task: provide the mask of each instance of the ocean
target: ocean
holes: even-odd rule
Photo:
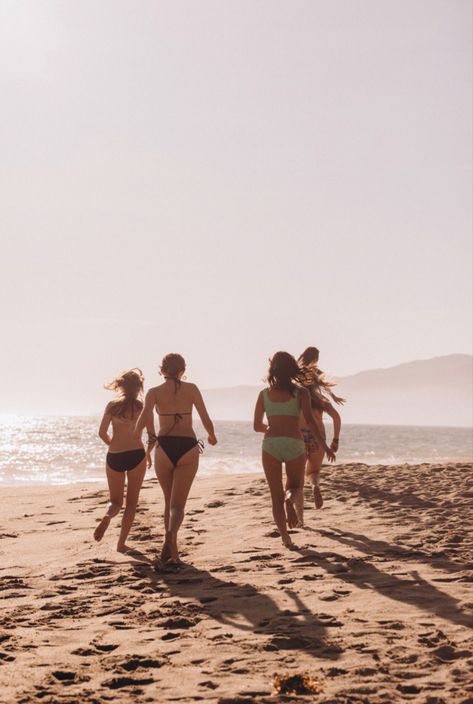
[[[97,436],[99,417],[66,416],[54,417],[37,416],[33,417],[3,416],[0,420],[0,485],[69,484],[86,481],[103,482],[106,447]],[[450,461],[471,461],[473,456],[473,438],[471,428],[363,425],[346,425],[342,429],[340,447],[337,457],[338,463],[355,462],[374,464],[435,463]],[[204,475],[257,472],[261,470],[260,458],[262,435],[254,433],[251,423],[242,421],[216,421],[218,445],[213,447],[206,444],[200,463],[199,474]],[[206,439],[202,426],[196,422],[197,436]],[[328,428],[328,438],[332,437]]]

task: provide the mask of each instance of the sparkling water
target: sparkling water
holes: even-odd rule
[[[65,484],[87,481],[104,481],[104,465],[107,448],[97,436],[99,418],[70,416],[50,417],[32,417],[2,416],[0,435],[0,482],[4,484]],[[470,428],[357,425],[347,425],[343,428],[337,462],[360,462],[368,464],[390,464],[457,461],[471,461],[473,454],[473,438]],[[240,421],[216,421],[216,431],[219,441],[216,447],[206,446],[200,462],[199,474],[204,475],[261,471],[260,459],[262,435],[254,432],[251,423]],[[196,423],[196,434],[205,440],[205,432],[200,424]],[[328,427],[328,438],[332,437]]]

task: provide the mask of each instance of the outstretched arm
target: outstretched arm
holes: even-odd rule
[[[302,412],[307,425],[314,435],[324,448],[327,457],[330,462],[335,462],[335,455],[332,449],[327,444],[317,426],[313,417],[310,402],[310,397],[309,392],[305,389],[300,389],[299,393]]]
[[[255,432],[261,432],[265,433],[269,426],[263,422],[264,418],[264,407],[263,392],[261,391],[258,396],[255,407],[254,414],[254,421],[253,425]]]
[[[202,395],[198,387],[194,385],[194,403],[195,407],[205,429],[208,434],[208,441],[210,445],[217,445],[217,440],[215,433],[214,426],[207,411]]]
[[[108,432],[109,427],[111,422],[111,415],[109,411],[110,404],[107,404],[99,427],[98,434],[104,443],[108,446],[111,444],[112,439]]]

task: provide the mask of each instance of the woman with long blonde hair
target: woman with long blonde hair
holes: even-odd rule
[[[327,380],[324,374],[318,367],[319,357],[319,350],[314,347],[307,347],[297,360],[302,373],[301,384],[309,391],[312,411],[313,416],[319,431],[325,441],[326,433],[323,421],[323,413],[329,415],[333,423],[333,436],[330,448],[335,454],[338,450],[341,425],[341,416],[332,404],[332,401],[339,405],[343,405],[346,401],[334,393],[333,388],[336,384]],[[320,488],[320,476],[322,464],[326,451],[323,444],[318,441],[307,424],[303,415],[301,415],[301,430],[306,447],[307,458],[306,463],[306,475],[312,487],[315,506],[319,510],[323,505],[323,499]]]
[[[144,377],[140,369],[132,368],[121,373],[112,381],[104,387],[118,394],[106,407],[99,428],[99,436],[108,447],[106,459],[106,473],[110,495],[110,499],[107,510],[94,532],[95,541],[101,541],[111,521],[121,510],[126,486],[126,500],[117,547],[118,552],[125,552],[129,550],[126,541],[134,520],[140,491],[146,471],[146,455],[141,436],[141,431],[137,432],[135,428],[138,417],[143,407],[142,398]],[[113,434],[108,434],[111,425]]]

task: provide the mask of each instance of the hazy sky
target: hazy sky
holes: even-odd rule
[[[471,352],[471,0],[167,0],[0,0],[0,165],[2,254],[1,259],[1,411],[93,411],[107,398],[100,385],[124,367],[140,365],[153,385],[159,360],[167,351],[180,351],[188,358],[189,378],[204,387],[260,382],[270,353],[282,348],[297,353],[310,344],[321,347],[323,367],[338,375],[454,352]]]

